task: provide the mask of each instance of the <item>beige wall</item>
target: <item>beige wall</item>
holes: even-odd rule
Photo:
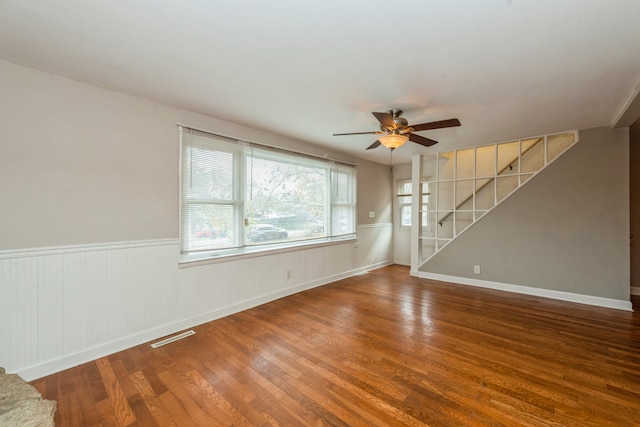
[[[629,301],[629,141],[627,129],[596,128],[580,131],[580,142],[474,225],[419,269],[424,272],[615,299]],[[481,265],[481,275],[473,274],[473,265]]]
[[[0,62],[0,174],[0,250],[80,244],[178,238],[178,133],[176,122],[214,132],[358,164],[359,189],[358,194],[358,224],[391,222],[391,179],[388,167],[356,159],[312,145],[181,110],[161,105],[12,64]],[[376,211],[376,218],[369,219],[368,211]]]
[[[358,195],[357,200],[358,210],[357,221],[359,225],[367,224],[388,223],[392,223],[392,173],[390,167],[385,165],[369,163],[367,167],[358,167]],[[374,212],[374,217],[370,218],[369,213]]]

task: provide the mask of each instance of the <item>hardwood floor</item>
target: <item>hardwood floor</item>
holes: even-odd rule
[[[253,425],[420,426],[627,426],[640,425],[640,314],[411,278],[406,267],[390,266],[273,302],[197,327],[195,336],[155,349],[146,344],[31,382],[47,399],[57,400],[56,426],[180,426]]]

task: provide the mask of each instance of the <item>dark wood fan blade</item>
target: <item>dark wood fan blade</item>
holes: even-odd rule
[[[411,133],[409,135],[409,140],[415,143],[428,147],[438,143],[439,142],[422,136]]]
[[[365,149],[368,150],[376,148],[381,145],[381,142],[378,140],[375,141],[375,142]]]
[[[392,128],[392,129],[396,128],[396,124],[393,120],[393,116],[390,114],[386,112],[372,112],[372,113],[380,123],[384,126],[388,128]]]
[[[410,126],[415,130],[412,131],[420,131],[443,128],[460,126],[461,124],[458,119],[449,119],[447,120],[437,121],[420,124]]]
[[[337,136],[354,135],[373,134],[379,133],[379,131],[373,131],[371,132],[364,132],[346,133],[341,133],[333,134],[333,136]]]

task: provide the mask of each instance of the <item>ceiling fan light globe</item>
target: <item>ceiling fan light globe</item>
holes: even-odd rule
[[[382,135],[378,138],[381,144],[390,149],[395,149],[401,146],[408,141],[408,137],[409,136],[395,133],[394,134]]]

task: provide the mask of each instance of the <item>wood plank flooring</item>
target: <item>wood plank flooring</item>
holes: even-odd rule
[[[144,344],[33,382],[45,398],[57,400],[56,426],[389,426],[640,426],[640,314],[411,278],[406,267],[391,266],[282,299],[194,328],[196,335],[156,349]]]

